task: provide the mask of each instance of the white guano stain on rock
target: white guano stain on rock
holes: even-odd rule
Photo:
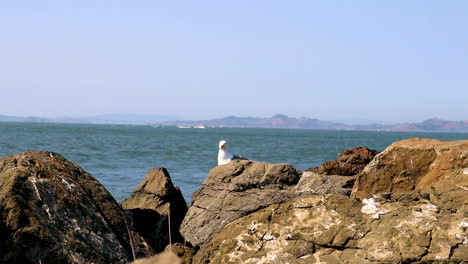
[[[462,221],[457,225],[460,229],[460,233],[458,234],[456,234],[456,238],[460,240],[462,244],[468,244],[468,229],[467,231],[468,226],[468,222],[464,221]]]
[[[61,180],[70,191],[74,189],[76,186],[75,184],[71,183],[70,183],[66,180],[63,178],[61,178]]]
[[[365,204],[361,209],[361,213],[369,215],[371,218],[375,219],[379,219],[381,214],[382,215],[387,213],[391,211],[389,210],[385,210],[379,209],[379,207],[380,203],[375,202],[374,198],[371,198],[367,199],[363,199],[363,204]]]
[[[436,205],[432,204],[425,204],[418,206],[419,210],[412,211],[415,218],[424,219],[430,220],[437,221],[437,219],[436,215],[438,211],[438,209]]]

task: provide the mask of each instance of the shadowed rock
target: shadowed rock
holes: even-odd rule
[[[369,164],[372,160],[380,151],[370,149],[365,147],[357,147],[350,149],[345,149],[339,153],[337,159],[333,161],[329,161],[324,163],[318,167],[309,169],[307,171],[317,172],[317,173],[329,175],[354,176],[363,170],[367,164]]]
[[[161,252],[168,245],[170,240],[174,243],[184,241],[179,232],[180,225],[187,211],[187,205],[179,188],[173,185],[168,171],[164,168],[154,168],[149,170],[145,178],[136,188],[130,197],[122,202],[122,207],[128,210],[129,215],[132,216],[132,222],[134,227],[150,244],[156,252]],[[170,216],[171,236],[171,240],[169,237],[169,218]]]
[[[181,232],[185,239],[194,246],[199,246],[210,240],[210,238],[228,223],[234,220],[268,206],[290,200],[294,195],[294,187],[299,180],[301,172],[288,164],[270,164],[262,162],[255,162],[244,160],[234,160],[227,164],[215,167],[209,172],[208,176],[201,187],[192,196],[193,203],[188,212],[181,226]]]
[[[137,256],[148,256],[153,252],[141,237],[128,228],[120,206],[111,195],[97,180],[73,163],[66,160],[58,154],[50,152],[30,151],[24,153],[5,157],[0,159],[0,263],[127,263],[133,259],[132,244]]]

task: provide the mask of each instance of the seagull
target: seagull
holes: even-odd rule
[[[231,160],[235,159],[239,159],[246,160],[246,159],[240,156],[236,155],[232,155],[228,150],[228,145],[227,141],[223,140],[222,139],[219,143],[218,161],[218,165],[221,165],[228,164]]]

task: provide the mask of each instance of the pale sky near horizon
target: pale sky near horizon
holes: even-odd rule
[[[170,116],[185,119],[212,119],[230,115],[265,117],[279,113],[297,117],[303,116],[328,120],[362,119],[391,122],[410,122],[435,117],[452,120],[468,120],[468,1],[389,0],[385,1],[132,1],[84,1],[0,1],[0,115],[60,117],[77,117],[116,113]]]

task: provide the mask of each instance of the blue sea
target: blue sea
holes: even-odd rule
[[[333,160],[342,149],[363,146],[382,151],[393,142],[407,138],[420,137],[447,140],[468,140],[468,133],[438,133],[343,131],[280,129],[220,128],[189,128],[113,125],[63,124],[41,123],[18,123],[0,122],[0,157],[32,150],[53,151],[76,163],[99,180],[113,195],[119,201],[128,198],[134,189],[142,180],[150,168],[163,167],[167,168],[174,183],[180,187],[187,202],[190,203],[192,193],[201,185],[211,168],[217,165],[217,149],[219,140],[227,140],[230,145],[230,153],[241,155],[252,160],[273,163],[289,163],[302,170],[317,166],[326,161]]]

